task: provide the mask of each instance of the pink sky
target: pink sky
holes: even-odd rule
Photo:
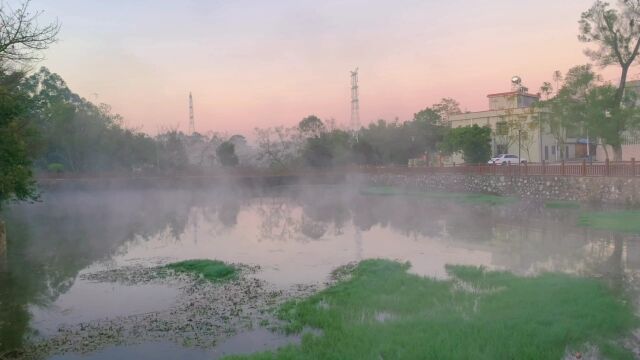
[[[591,0],[516,2],[509,0],[392,1],[332,0],[322,2],[237,0],[233,1],[167,1],[135,0],[124,3],[108,1],[35,0],[32,7],[46,10],[46,17],[57,17],[62,23],[61,41],[49,51],[43,64],[64,77],[73,90],[90,99],[111,104],[114,110],[124,116],[126,124],[152,134],[163,128],[187,129],[189,90],[194,96],[197,131],[205,133],[211,131],[252,135],[254,128],[295,124],[306,115],[315,114],[324,119],[334,118],[338,124],[348,124],[350,112],[349,70],[360,67],[361,118],[363,125],[380,118],[407,120],[414,113],[444,97],[455,97],[469,111],[487,109],[486,93],[509,91],[509,79],[518,74],[533,93],[545,81],[549,81],[554,70],[565,71],[572,66],[589,62],[582,52],[585,46],[576,39],[580,14],[592,4]],[[613,68],[604,72],[605,79],[615,79],[619,72]]]

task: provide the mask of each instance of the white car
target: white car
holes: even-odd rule
[[[495,157],[491,158],[488,162],[488,164],[499,165],[509,165],[521,163],[522,164],[526,164],[527,160],[523,158],[519,158],[517,155],[509,154],[500,154]]]

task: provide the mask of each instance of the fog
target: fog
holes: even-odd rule
[[[162,186],[144,189],[113,189],[71,190],[63,188],[45,190],[40,203],[12,205],[6,215],[9,241],[2,276],[1,308],[2,342],[4,350],[19,347],[27,334],[55,332],[57,326],[74,323],[166,305],[176,294],[157,288],[146,288],[156,298],[130,296],[130,300],[115,310],[96,304],[118,302],[128,291],[126,285],[106,288],[82,279],[82,274],[136,264],[152,264],[199,258],[213,258],[232,263],[241,263],[261,266],[257,277],[283,290],[301,284],[321,284],[336,267],[368,258],[388,258],[412,262],[412,272],[432,277],[446,277],[445,264],[481,265],[528,275],[548,270],[601,276],[618,287],[624,286],[640,269],[640,252],[634,236],[621,236],[574,226],[580,213],[547,209],[535,204],[519,202],[502,206],[424,200],[418,198],[362,195],[355,184],[334,183],[321,185],[298,184],[261,187],[222,185],[193,188]]]

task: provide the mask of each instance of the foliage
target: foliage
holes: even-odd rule
[[[47,168],[50,172],[57,173],[62,173],[64,170],[64,165],[59,163],[52,163],[48,165]]]
[[[619,1],[619,8],[612,8],[609,3],[598,0],[587,11],[583,12],[581,18],[579,39],[584,42],[596,44],[596,48],[588,48],[585,52],[591,59],[603,67],[615,64],[621,68],[621,74],[618,87],[613,91],[610,99],[611,115],[613,119],[626,115],[617,113],[622,109],[624,102],[625,87],[629,69],[636,59],[640,48],[640,0],[627,0]],[[621,143],[615,141],[607,143],[614,148],[614,160],[622,160],[622,148]],[[618,119],[613,122],[625,121]]]
[[[27,78],[21,85],[28,93],[32,101],[31,112],[31,121],[41,135],[43,151],[36,164],[39,168],[44,168],[51,163],[60,163],[68,170],[74,172],[129,171],[134,168],[149,167],[157,163],[159,155],[153,139],[143,133],[123,127],[121,116],[112,113],[110,108],[107,104],[96,105],[72,92],[61,77],[45,68],[41,69]]]
[[[415,113],[412,120],[403,122],[396,121],[390,122],[381,119],[365,128],[359,132],[359,141],[364,141],[367,145],[358,150],[367,152],[367,157],[375,163],[407,165],[409,159],[420,157],[426,154],[433,154],[437,152],[439,146],[448,130],[448,125],[446,121],[450,115],[461,112],[458,102],[449,98],[445,98],[440,102]],[[370,152],[368,146],[372,148]]]
[[[0,71],[0,208],[6,200],[32,200],[37,199],[37,193],[31,170],[33,155],[36,148],[36,135],[28,120],[28,116],[30,101],[27,95],[20,87],[23,77],[22,73],[18,72],[7,73]]]
[[[474,164],[485,163],[490,159],[491,153],[491,128],[485,126],[481,127],[476,124],[473,125],[451,129],[444,138],[441,147],[442,151],[449,154],[461,152],[466,163]]]
[[[567,72],[563,83],[556,96],[548,100],[540,102],[538,106],[542,108],[542,121],[557,140],[562,145],[569,134],[586,136],[587,131],[590,138],[598,139],[603,144],[610,145],[615,149],[622,145],[625,134],[636,129],[640,122],[640,114],[636,105],[637,95],[634,91],[624,92],[622,99],[622,107],[616,110],[616,97],[617,89],[608,84],[599,83],[600,78],[592,69],[591,65],[581,65],[572,68]]]
[[[325,131],[325,126],[321,119],[314,115],[310,115],[300,121],[298,125],[298,128],[303,137],[307,138],[312,137],[317,137]]]
[[[23,72],[10,70],[16,64],[27,64],[31,61],[41,59],[41,51],[49,47],[56,39],[59,29],[58,22],[42,25],[37,21],[41,12],[30,13],[28,0],[15,9],[4,2],[0,2],[0,208],[6,200],[32,200],[38,198],[31,168],[36,148],[35,144],[36,134],[29,118],[32,101],[22,87],[24,76]]]
[[[561,274],[544,274],[533,277],[519,277],[507,272],[491,272],[480,268],[464,266],[447,266],[448,280],[438,280],[407,273],[409,265],[385,260],[368,260],[360,262],[347,279],[304,300],[293,300],[283,305],[277,314],[288,323],[287,330],[297,332],[306,327],[322,330],[322,336],[304,335],[300,345],[291,345],[272,352],[266,352],[240,358],[263,359],[436,359],[561,359],[568,349],[578,350],[587,343],[598,345],[603,349],[613,348],[618,352],[608,351],[609,356],[630,356],[629,352],[620,347],[614,340],[630,333],[638,323],[631,303],[618,298],[602,281]]]
[[[296,166],[298,159],[298,155],[302,146],[302,142],[296,129],[280,127],[261,129],[257,128],[255,129],[257,148],[256,159],[272,169],[281,170]]]
[[[239,161],[238,157],[235,153],[235,145],[231,141],[227,141],[222,143],[217,147],[216,152],[217,157],[221,165],[228,167],[232,167],[238,165]]]
[[[157,161],[159,166],[159,170],[166,172],[173,172],[186,170],[188,166],[189,162],[185,144],[182,138],[182,134],[175,130],[172,130],[156,136],[155,142]]]
[[[237,276],[238,269],[232,265],[228,265],[221,261],[204,259],[199,259],[195,260],[188,260],[169,264],[164,267],[179,273],[186,273],[195,275],[209,281],[223,281],[231,279]]]
[[[303,151],[303,155],[305,163],[310,166],[318,168],[331,167],[333,158],[332,150],[329,143],[326,138],[310,138],[306,140],[306,142]]]

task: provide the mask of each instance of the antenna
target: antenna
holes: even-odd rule
[[[192,94],[190,91],[189,96],[189,132],[192,136],[195,132],[195,125],[194,116],[193,101]]]
[[[354,133],[357,141],[357,133],[360,128],[359,103],[359,98],[358,75],[358,68],[354,69],[356,70],[350,72],[351,74],[351,120],[350,125],[351,129]]]

